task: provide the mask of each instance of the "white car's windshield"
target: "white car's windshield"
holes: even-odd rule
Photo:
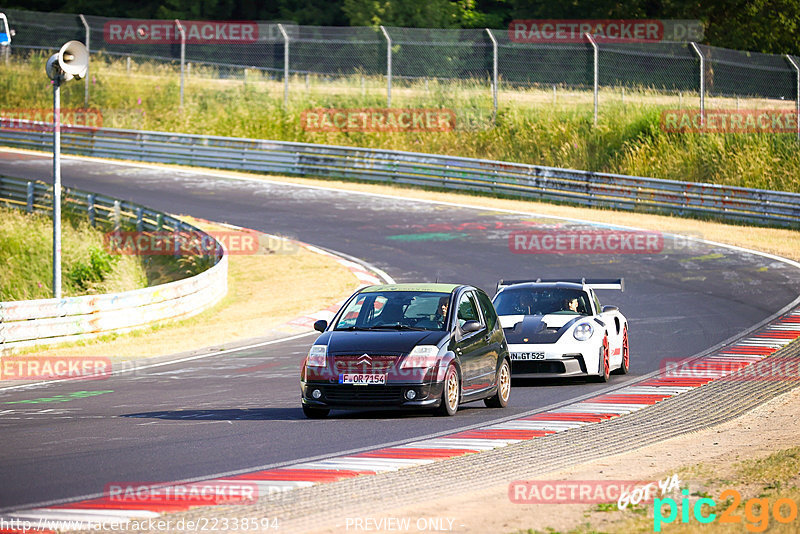
[[[445,330],[450,293],[407,291],[385,291],[383,292],[368,292],[362,293],[348,303],[335,326],[334,330],[355,330],[400,329]]]
[[[563,288],[529,288],[507,289],[502,291],[495,297],[494,304],[498,315],[532,315],[565,314],[588,315],[592,313],[588,294],[583,290]]]

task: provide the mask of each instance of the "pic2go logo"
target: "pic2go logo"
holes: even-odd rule
[[[654,532],[662,532],[662,525],[675,522],[680,512],[682,523],[690,523],[690,512],[698,523],[707,524],[714,522],[723,523],[742,523],[742,516],[735,513],[742,499],[738,490],[728,489],[721,492],[719,497],[722,506],[728,506],[718,515],[712,511],[718,505],[712,498],[700,498],[692,505],[688,500],[689,490],[683,490],[680,505],[672,498],[655,498],[654,503]],[[750,532],[764,532],[769,526],[770,514],[775,521],[784,524],[791,523],[797,519],[798,511],[797,503],[789,498],[779,498],[773,504],[770,498],[751,498],[745,502],[744,515],[746,522],[746,530]],[[665,507],[669,511],[664,515]],[[709,507],[704,510],[703,505]]]

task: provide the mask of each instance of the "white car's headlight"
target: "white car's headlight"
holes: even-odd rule
[[[574,338],[580,341],[586,341],[591,337],[593,333],[593,329],[590,323],[581,323],[574,329],[573,334]]]
[[[431,345],[420,345],[415,347],[404,360],[401,365],[401,369],[420,368],[425,368],[432,367],[436,362],[438,357],[439,349],[437,346]]]
[[[327,367],[327,345],[313,345],[309,351],[307,361],[307,365],[311,367]]]

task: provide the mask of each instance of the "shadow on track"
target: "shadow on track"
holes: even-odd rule
[[[208,421],[231,420],[289,420],[306,419],[300,409],[292,407],[292,408],[235,409],[179,410],[135,413],[122,415],[122,417],[130,418],[176,420],[191,420]]]

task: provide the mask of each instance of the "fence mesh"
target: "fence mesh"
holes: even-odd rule
[[[264,79],[283,81],[288,38],[289,95],[323,86],[332,78],[360,77],[361,95],[372,94],[372,103],[386,96],[388,72],[387,39],[382,28],[301,26],[288,22],[254,21],[241,23],[252,30],[252,39],[188,39],[185,45],[185,75],[190,77],[233,78],[248,79],[248,70],[256,69]],[[397,88],[424,83],[424,92],[429,92],[428,81],[468,81],[490,100],[496,40],[499,89],[567,88],[585,92],[594,86],[594,50],[589,42],[526,43],[513,41],[507,30],[464,29],[460,30],[386,27],[385,31],[391,40],[391,74]],[[698,95],[702,73],[707,97],[745,97],[794,101],[798,92],[796,70],[784,56],[744,52],[702,45],[698,47],[705,60],[703,73],[698,55],[689,43],[667,42],[633,43],[599,43],[599,87],[603,90],[626,88]],[[181,46],[175,21],[142,21],[85,16],[89,29],[92,69],[100,62],[122,62],[128,70],[150,65],[180,77]],[[87,41],[87,32],[79,15],[37,12],[12,9],[4,11],[15,33],[10,49],[13,56],[53,50],[68,40]],[[135,33],[141,24],[162,38],[144,39]],[[120,39],[120,27],[131,33],[128,39]],[[358,93],[357,84],[352,82],[351,93]],[[199,23],[183,20],[185,26]]]

